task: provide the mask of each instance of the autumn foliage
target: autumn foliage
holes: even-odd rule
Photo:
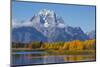
[[[37,42],[39,41],[32,42],[28,44],[14,43],[12,45],[13,48],[24,48],[37,49],[48,49],[61,50],[86,50],[95,49],[95,39],[91,40],[84,40],[86,41],[75,40],[67,42]]]
[[[41,48],[48,49],[58,49],[71,50],[78,50],[91,49],[95,49],[95,40],[87,40],[85,41],[76,40],[68,42],[63,43],[65,42],[60,42],[48,43],[44,43],[41,47]]]

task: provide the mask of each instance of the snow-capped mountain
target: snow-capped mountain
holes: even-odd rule
[[[95,39],[96,33],[94,30],[92,31],[87,33],[87,34],[90,40],[91,39]]]
[[[69,41],[71,39],[70,35],[68,35],[65,31],[65,24],[62,18],[61,17],[57,17],[57,16],[54,11],[43,9],[44,10],[40,10],[40,12],[36,15],[33,16],[30,21],[33,23],[33,27],[34,27],[39,31],[45,36],[47,37],[49,42],[56,41]]]
[[[55,42],[56,41],[64,41],[79,40],[84,40],[89,39],[87,35],[84,33],[80,27],[75,27],[67,26],[64,22],[63,18],[56,15],[56,13],[54,11],[45,9],[41,9],[39,13],[34,15],[28,22],[28,23],[26,22],[22,24],[24,25],[21,25],[18,27],[12,29],[12,37],[14,41],[28,42],[36,40],[39,41]]]

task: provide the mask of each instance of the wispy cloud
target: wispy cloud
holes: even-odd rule
[[[29,21],[21,22],[14,20],[12,20],[12,28],[16,28],[23,27],[27,27],[32,26],[32,22]]]

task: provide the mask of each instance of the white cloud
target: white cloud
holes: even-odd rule
[[[12,21],[12,28],[24,27],[25,25],[25,27],[30,26],[32,26],[32,22],[27,21],[25,22],[20,22],[13,20]]]

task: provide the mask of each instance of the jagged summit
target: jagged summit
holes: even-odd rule
[[[38,14],[38,15],[43,16],[54,16],[54,14],[55,14],[53,10],[43,9],[41,9]]]
[[[64,19],[63,21],[62,17],[58,16],[56,16],[56,13],[52,10],[45,9],[41,9],[38,13],[38,14],[33,16],[30,20],[33,24],[33,25],[37,26],[35,25],[39,23],[40,24],[42,24],[40,25],[46,28],[47,28],[50,27],[48,28],[53,27],[59,27],[63,28],[65,26]]]

